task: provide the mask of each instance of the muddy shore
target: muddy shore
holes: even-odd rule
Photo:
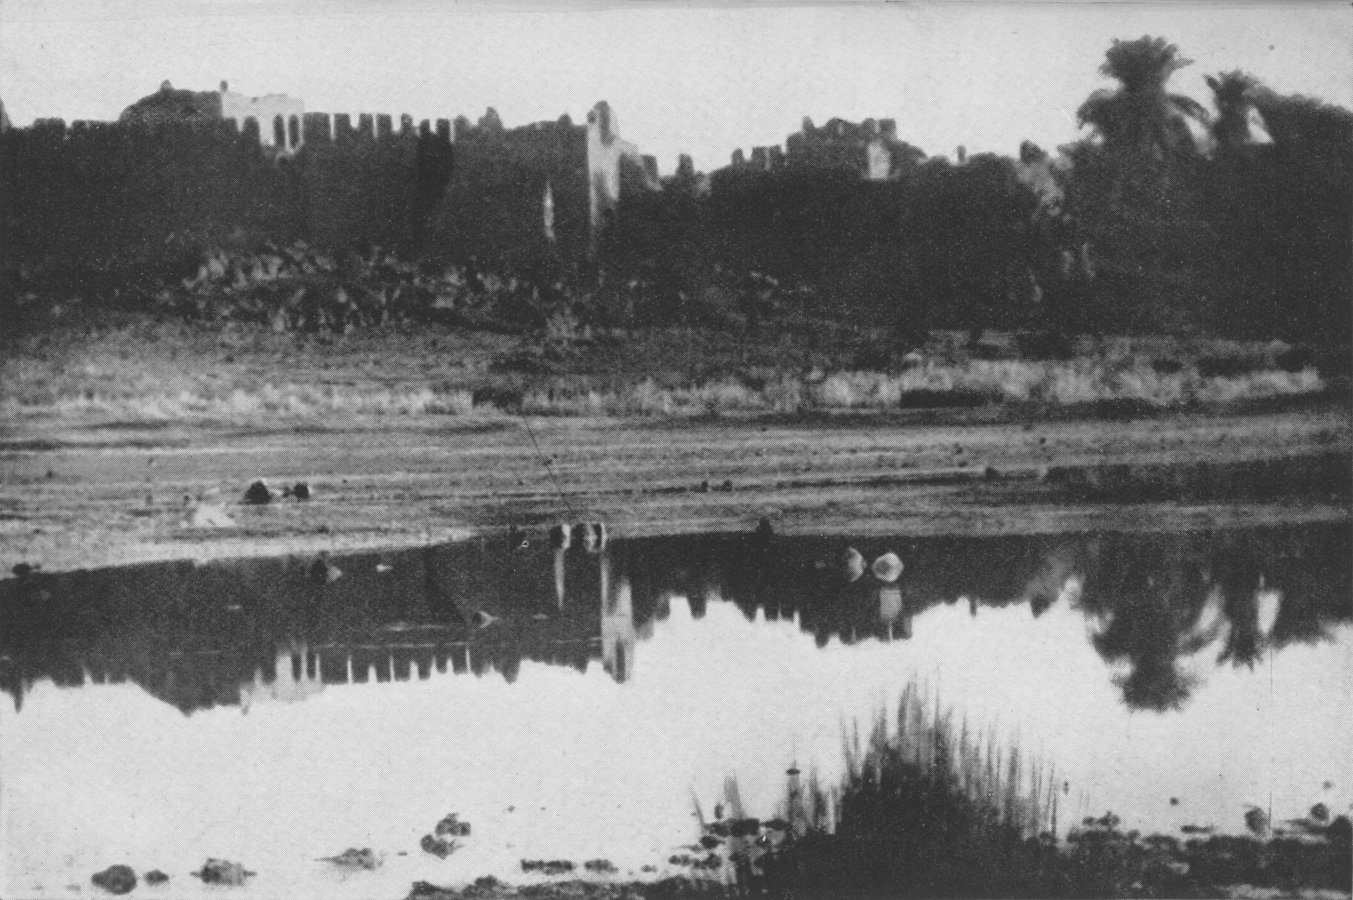
[[[1250,413],[1218,412],[1125,419],[1040,419],[961,410],[897,417],[784,421],[766,419],[682,421],[504,417],[482,422],[424,417],[404,423],[372,419],[298,428],[34,421],[0,425],[0,560],[7,569],[22,562],[55,572],[140,561],[400,547],[462,538],[487,530],[582,519],[607,522],[614,536],[631,537],[745,529],[767,517],[780,533],[884,533],[903,535],[1047,533],[1076,530],[1190,529],[1349,519],[1353,417],[1341,403]],[[302,480],[314,491],[310,499],[245,505],[244,491],[257,478],[278,490]]]

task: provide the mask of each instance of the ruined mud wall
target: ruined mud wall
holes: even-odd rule
[[[713,174],[708,193],[702,194],[683,184],[673,182],[660,195],[629,191],[621,196],[615,227],[609,231],[604,246],[607,263],[648,271],[671,268],[670,251],[675,247],[686,260],[700,260],[732,272],[760,271],[791,282],[840,284],[846,268],[859,268],[867,255],[876,249],[896,247],[900,225],[905,217],[909,185],[899,182],[865,182],[846,170],[786,170],[767,172],[744,168],[729,168]]]
[[[697,296],[712,273],[725,284],[747,284],[751,273],[767,274],[799,298],[812,297],[810,312],[850,319],[860,324],[925,323],[925,327],[1022,327],[1038,313],[1039,294],[1031,288],[1037,278],[1049,294],[1061,284],[1038,267],[1049,256],[1046,238],[1037,227],[1038,196],[1016,177],[1012,160],[982,155],[959,167],[937,159],[896,178],[877,182],[843,167],[786,167],[772,171],[734,165],[712,174],[707,193],[696,178],[672,178],[661,195],[623,194],[616,222],[604,245],[606,267],[623,279],[662,284],[669,294]]]

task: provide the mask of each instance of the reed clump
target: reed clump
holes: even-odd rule
[[[895,725],[880,714],[865,740],[856,726],[845,735],[846,771],[837,785],[823,786],[813,774],[802,784],[797,769],[791,769],[776,823],[783,823],[783,838],[772,830],[754,844],[736,848],[731,860],[740,890],[747,894],[774,897],[965,897],[1193,897],[1242,896],[1253,891],[1289,891],[1294,897],[1348,889],[1351,857],[1348,818],[1343,816],[1298,835],[1277,832],[1269,836],[1213,834],[1185,839],[1124,829],[1112,811],[1058,831],[1059,786],[1052,765],[1023,749],[1017,739],[978,729],[911,685],[899,699]]]
[[[814,777],[802,788],[791,773],[783,811],[791,826],[791,838],[761,861],[765,891],[778,896],[1019,896],[1045,893],[1052,858],[1056,856],[1056,800],[1052,770],[1011,739],[1001,740],[994,731],[982,732],[909,686],[898,703],[895,726],[881,714],[864,741],[857,726],[845,736],[846,771],[839,786],[824,790]]]

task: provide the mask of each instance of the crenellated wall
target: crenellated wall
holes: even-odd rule
[[[223,242],[238,234],[288,239],[302,231],[303,181],[294,165],[278,164],[261,147],[253,119],[241,130],[233,120],[167,121],[144,123],[76,122],[70,125],[50,119],[0,134],[0,239],[4,246],[4,267],[49,263],[59,269],[105,271],[127,269],[162,261],[198,244]]]
[[[492,109],[474,125],[463,117],[416,121],[409,114],[305,112],[301,102],[278,94],[252,99],[231,92],[223,82],[220,92],[176,91],[169,85],[130,108],[118,123],[49,120],[0,133],[0,232],[5,250],[4,266],[41,263],[83,271],[113,271],[153,264],[215,244],[305,240],[333,250],[374,244],[404,253],[521,266],[578,264],[595,252],[595,237],[624,190],[659,188],[655,162],[616,135],[608,105],[599,103],[583,126],[567,118],[507,130]],[[191,118],[173,116],[179,95],[193,100]]]

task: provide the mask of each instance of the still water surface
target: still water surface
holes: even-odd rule
[[[259,874],[233,896],[404,896],[415,879],[453,885],[487,873],[521,882],[520,859],[610,859],[630,878],[699,837],[692,797],[709,813],[732,775],[750,815],[775,815],[792,764],[832,782],[843,772],[843,731],[868,724],[913,681],[979,728],[993,728],[1044,760],[1062,786],[1060,828],[1111,809],[1132,829],[1175,831],[1187,823],[1243,831],[1245,804],[1272,805],[1275,819],[1298,817],[1316,800],[1344,812],[1352,799],[1347,749],[1353,745],[1353,657],[1348,530],[1338,525],[1213,533],[1103,534],[985,539],[824,539],[746,535],[619,541],[596,553],[521,536],[383,555],[164,565],[1,581],[0,832],[4,896],[68,896],[114,862],[170,873],[173,896],[215,893],[188,875],[209,856],[238,860]],[[868,574],[848,583],[840,558],[850,544],[870,560],[891,549],[906,562],[896,588]],[[446,861],[421,852],[418,841],[449,811],[472,823],[473,832]],[[366,846],[386,856],[380,870],[347,874],[317,859]]]

